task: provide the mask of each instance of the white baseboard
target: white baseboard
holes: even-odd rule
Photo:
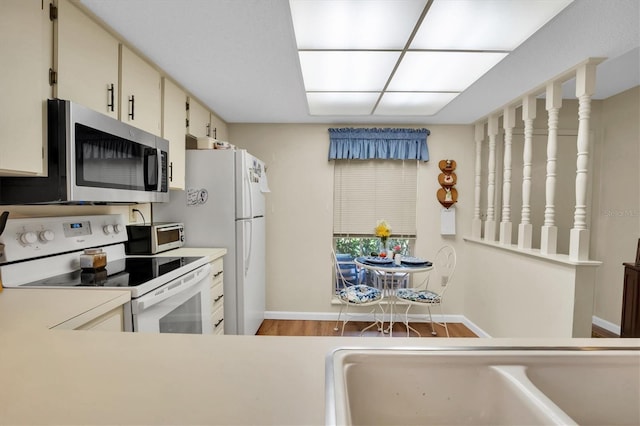
[[[336,321],[338,318],[338,312],[300,312],[278,311],[267,311],[265,314],[265,319],[284,320],[306,320],[329,321]],[[447,323],[462,323],[479,337],[492,337],[463,315],[432,315],[434,322],[442,322],[443,317]],[[349,316],[351,320],[360,321],[373,321],[373,315],[369,313],[354,313],[350,312]],[[410,315],[411,322],[427,322],[426,316],[422,315],[418,318]],[[394,314],[394,321],[402,322],[402,318],[400,314]]]
[[[619,336],[620,336],[621,332],[621,326],[615,324],[595,316],[592,317],[592,322],[593,324]]]

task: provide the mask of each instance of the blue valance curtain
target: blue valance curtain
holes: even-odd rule
[[[375,159],[402,160],[418,160],[425,161],[429,160],[427,137],[431,132],[427,129],[381,128],[329,128],[330,139],[329,160],[346,159],[358,159],[362,160]]]

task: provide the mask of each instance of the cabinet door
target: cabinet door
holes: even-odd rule
[[[188,130],[191,135],[198,137],[213,136],[210,130],[210,113],[207,108],[195,99],[191,98],[189,100],[189,125]]]
[[[170,189],[185,189],[185,146],[186,124],[186,104],[187,98],[186,93],[170,80],[163,77],[162,127],[162,137],[170,141],[169,157],[170,165]]]
[[[58,17],[56,26],[57,38],[57,51],[55,68],[57,72],[57,82],[54,93],[56,97],[73,101],[114,118],[118,119],[118,65],[119,41],[80,10],[68,0],[58,0]]]
[[[219,140],[224,141],[229,141],[228,137],[227,126],[225,122],[219,117],[214,113],[212,111],[210,120],[211,124],[211,127],[213,130],[212,136]]]
[[[161,136],[161,80],[160,73],[148,63],[125,46],[120,44],[120,56],[121,76],[120,85],[121,89],[120,104],[120,120],[153,134]]]
[[[46,100],[51,94],[47,73],[52,65],[52,48],[53,26],[49,19],[49,5],[39,0],[3,0],[0,16],[0,56],[2,63],[2,78],[0,82],[0,175],[39,175],[44,173],[44,150],[46,118]]]

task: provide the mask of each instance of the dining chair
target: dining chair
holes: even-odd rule
[[[364,283],[365,277],[365,271],[358,268],[354,261],[354,257],[350,254],[346,253],[336,253],[337,263],[339,267],[345,282],[352,284],[360,284]],[[340,280],[336,276],[336,283],[342,284],[342,280]]]
[[[450,283],[456,267],[457,258],[455,250],[450,245],[444,245],[437,252],[433,262],[434,269],[424,280],[415,287],[409,288],[401,288],[396,290],[397,301],[408,304],[404,316],[404,323],[407,329],[407,337],[409,337],[411,329],[419,336],[421,336],[419,332],[409,325],[409,311],[414,306],[422,306],[426,307],[431,327],[431,335],[437,335],[434,327],[434,323],[431,312],[431,307],[439,306],[440,310],[440,316],[443,322],[437,322],[437,324],[444,326],[447,337],[449,337],[448,327],[443,313],[442,306],[445,293]]]
[[[332,248],[332,255],[336,280],[335,293],[341,304],[340,311],[333,331],[339,331],[338,325],[344,311],[345,318],[342,324],[341,335],[344,335],[344,329],[346,324],[349,320],[349,306],[373,306],[372,312],[374,320],[373,323],[361,331],[361,335],[367,330],[377,325],[380,332],[383,326],[382,321],[377,319],[376,314],[376,308],[379,308],[383,316],[384,311],[380,303],[383,297],[381,290],[362,283],[361,278],[356,278],[356,283],[346,277],[350,276],[352,278],[354,275],[345,275],[345,271],[349,274],[352,264],[355,268],[355,277],[363,276],[353,260],[340,260]]]

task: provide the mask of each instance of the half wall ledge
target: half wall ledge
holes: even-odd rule
[[[571,260],[568,255],[556,254],[543,254],[537,249],[521,249],[516,246],[481,240],[467,237],[466,263],[470,271],[474,271],[472,278],[465,286],[465,316],[492,337],[496,337],[587,338],[591,336],[596,275],[597,268],[603,262],[587,260]]]
[[[602,265],[602,261],[590,260],[573,260],[566,254],[545,254],[541,253],[540,249],[524,249],[520,248],[515,244],[503,244],[497,241],[489,241],[472,237],[463,237],[464,241],[487,246],[506,251],[540,259],[545,261],[561,263],[563,264],[577,266],[592,266],[596,267]]]

